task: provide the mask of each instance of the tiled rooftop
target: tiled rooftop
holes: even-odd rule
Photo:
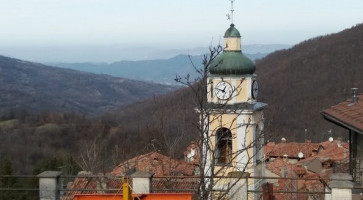
[[[303,154],[305,159],[306,158],[310,157],[315,154],[314,153],[318,151],[320,146],[322,146],[318,143],[295,143],[297,142],[281,143],[276,144],[271,142],[267,144],[265,150],[267,159],[269,157],[284,157],[284,155],[287,155],[287,157],[292,158],[298,158],[298,155],[301,151]]]
[[[284,161],[285,160],[281,158],[277,158],[268,162],[266,165],[266,169],[281,177],[291,177],[291,172],[295,172],[293,173],[296,174],[295,171],[301,174],[301,173],[306,174],[306,169],[301,167],[294,164],[289,163]]]
[[[343,126],[348,126],[353,128],[363,134],[363,95],[358,95],[358,101],[354,104],[351,99],[333,106],[327,109],[323,110],[322,114],[327,118],[330,120],[335,122]]]
[[[273,189],[283,191],[289,189],[292,185],[300,191],[323,191],[324,187],[323,179],[328,178],[333,169],[329,166],[329,162],[337,162],[349,160],[349,149],[347,149],[347,144],[340,140],[328,141],[320,143],[297,143],[293,142],[289,143],[285,142],[277,143],[270,142],[265,146],[266,158],[272,158],[266,161],[266,169],[280,177],[291,177],[316,178],[322,180],[293,180],[279,179]],[[174,159],[156,152],[152,152],[147,154],[141,155],[126,161],[118,165],[110,174],[118,176],[130,175],[134,172],[139,171],[155,173],[151,184],[154,191],[183,190],[195,190],[198,186],[198,178],[189,176],[194,174],[196,166],[183,160]],[[68,185],[67,189],[102,189],[103,185],[109,189],[121,189],[121,179],[100,179],[93,176],[87,177],[87,174],[82,174],[82,177],[76,178],[72,184]],[[195,151],[192,156],[192,150],[198,150],[198,143],[193,142],[187,149],[184,154],[187,158],[197,156]],[[95,193],[98,191],[69,191],[61,200],[71,200],[75,194],[88,193]],[[186,178],[174,179],[167,177],[160,177],[170,175],[184,176]],[[287,196],[278,192],[275,199],[283,199]],[[301,159],[297,159],[298,152],[303,152],[305,156]],[[286,160],[295,158],[295,163],[291,163]],[[326,161],[328,168],[324,168]],[[285,154],[289,156],[283,158]],[[301,196],[302,199],[306,197]]]
[[[100,174],[96,176],[90,172],[85,172],[83,171],[78,174],[79,177],[76,177],[73,181],[73,182],[68,183],[67,187],[67,191],[64,196],[61,197],[61,200],[73,200],[75,194],[86,194],[105,193],[105,191],[100,191],[103,189],[117,189],[120,191],[116,193],[122,193],[121,186],[121,178],[119,177],[104,176]]]
[[[122,176],[136,171],[149,172],[154,173],[154,176],[183,175],[189,175],[187,176],[193,175],[195,169],[195,165],[186,162],[182,160],[173,159],[169,157],[156,152],[152,152],[147,154],[146,154],[135,157],[120,164],[114,168],[111,174],[116,175]]]
[[[266,170],[268,170],[279,177],[301,177],[306,180],[292,180],[280,179],[273,185],[275,191],[298,190],[299,192],[308,191],[315,191],[324,192],[324,186],[328,182],[329,175],[334,172],[345,172],[349,171],[349,153],[348,144],[338,139],[333,141],[328,141],[320,143],[288,143],[284,142],[276,144],[271,142],[265,146],[266,158],[271,158],[266,161]],[[296,163],[296,156],[290,156],[295,154],[299,147],[301,149],[306,149],[304,154],[309,155],[308,157],[300,159]],[[279,193],[274,193],[276,200],[289,199],[288,194]],[[300,199],[307,199],[307,194],[298,194]],[[288,159],[295,159],[295,162],[291,163]],[[282,158],[285,154],[289,155],[288,157]],[[305,179],[319,179],[317,180],[307,180]]]
[[[276,191],[297,191],[301,192],[312,191],[320,191],[320,192],[324,191],[324,184],[319,180],[297,180],[283,179],[279,179],[273,186],[275,200],[282,200],[289,199],[293,196],[290,195],[296,195],[296,198],[291,199],[307,199],[307,194],[297,194],[279,193]],[[308,171],[305,167],[295,164],[288,163],[283,158],[277,158],[270,161],[266,164],[266,169],[274,173],[280,177],[294,178],[301,177],[308,179],[317,179],[322,178],[319,174]]]
[[[117,189],[122,193],[121,180],[120,176],[128,176],[137,171],[154,173],[154,177],[174,175],[181,176],[190,176],[194,174],[195,165],[188,163],[183,160],[174,159],[156,152],[153,152],[135,157],[120,164],[106,177],[100,175],[100,177],[95,177],[93,173],[85,172],[79,173],[79,177],[75,178],[73,182],[67,185],[67,189],[74,190],[76,191],[68,191],[62,198],[62,200],[72,200],[75,194],[99,193],[103,191],[98,191],[95,189]],[[153,190],[160,191],[169,189],[180,190],[193,190],[197,187],[199,179],[186,177],[186,178],[171,180],[164,178],[152,178],[152,184]],[[87,189],[83,191],[78,189]],[[92,191],[86,191],[88,190],[94,190]]]
[[[328,160],[330,159],[336,161],[341,161],[349,158],[349,144],[346,142],[342,142],[342,141],[338,139],[333,141],[332,142],[328,141],[321,143],[324,149],[319,152],[315,157],[318,158]]]

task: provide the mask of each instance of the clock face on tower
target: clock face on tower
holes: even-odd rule
[[[252,89],[251,93],[252,91],[252,98],[255,99],[257,98],[258,92],[258,85],[257,81],[253,81],[251,91]]]
[[[233,88],[232,87],[229,83],[222,81],[223,82],[219,82],[216,86],[215,89],[215,93],[218,98],[222,100],[226,100],[230,98],[233,92]]]

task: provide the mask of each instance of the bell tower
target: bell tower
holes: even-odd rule
[[[258,90],[257,75],[254,74],[256,67],[254,63],[242,53],[240,32],[236,29],[234,24],[231,24],[224,34],[223,52],[214,59],[209,67],[209,73],[207,80],[208,135],[211,146],[211,150],[208,155],[207,165],[211,166],[211,172],[215,176],[227,176],[234,173],[255,176],[264,176],[263,143],[263,131],[264,123],[263,110],[268,104],[258,102]],[[226,181],[220,181],[215,186],[215,190],[224,190],[229,182],[226,178]],[[252,179],[248,181],[252,190],[259,187],[260,182]]]

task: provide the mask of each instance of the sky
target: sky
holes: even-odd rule
[[[230,0],[81,0],[0,0],[0,54],[23,58],[35,61],[97,61],[112,61],[105,54],[115,55],[117,61],[117,51],[120,51],[120,59],[127,59],[123,54],[145,51],[156,51],[168,49],[184,49],[217,45],[230,23],[226,16],[230,11]],[[363,0],[234,0],[234,23],[242,36],[242,44],[295,44],[310,38],[337,32],[363,22]]]

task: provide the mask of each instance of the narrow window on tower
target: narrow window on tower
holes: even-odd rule
[[[261,162],[262,157],[261,152],[262,145],[261,144],[261,139],[260,130],[258,125],[256,125],[255,132],[255,154],[257,163]]]
[[[213,99],[213,91],[214,93],[213,88],[213,81],[211,81],[210,84],[210,95],[212,101]]]
[[[216,135],[216,150],[215,154],[216,158],[216,164],[231,164],[232,158],[232,135],[231,131],[227,128],[221,128],[217,130]]]

